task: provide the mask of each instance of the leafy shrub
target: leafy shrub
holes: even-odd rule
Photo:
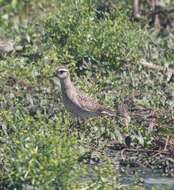
[[[33,186],[34,187],[54,189],[61,189],[66,187],[72,183],[75,179],[80,170],[77,164],[78,152],[75,146],[77,142],[76,138],[72,136],[68,135],[67,130],[65,126],[69,125],[67,120],[64,124],[60,116],[55,121],[47,120],[43,116],[38,116],[37,120],[32,118],[31,116],[23,115],[17,110],[15,117],[10,113],[6,111],[1,111],[0,115],[9,131],[10,128],[14,128],[12,134],[9,134],[10,138],[6,144],[6,157],[5,159],[6,165],[10,165],[10,170],[8,174],[8,188],[16,187],[21,188],[27,185]]]
[[[60,63],[70,63],[70,65],[75,65],[81,70],[86,68],[95,70],[96,66],[99,70],[103,67],[107,73],[107,68],[114,70],[118,67],[124,62],[136,62],[141,54],[140,50],[143,46],[143,42],[145,38],[145,36],[139,26],[129,21],[127,16],[124,11],[121,11],[121,8],[113,9],[111,13],[105,13],[104,19],[98,20],[96,16],[96,3],[92,3],[91,1],[82,0],[75,3],[70,1],[66,1],[62,3],[58,12],[56,15],[53,15],[48,18],[45,24],[46,30],[46,36],[45,40],[49,43],[47,47],[52,47],[57,53]]]

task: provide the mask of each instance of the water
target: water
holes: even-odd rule
[[[151,189],[156,188],[158,190],[174,190],[174,178],[160,177],[147,177],[149,178],[145,178],[144,182],[144,186],[146,190],[153,190]]]
[[[133,187],[134,185],[138,186],[137,185],[142,187],[143,186],[145,190],[174,190],[174,177],[164,177],[162,172],[159,169],[153,170],[149,168],[140,166],[131,167],[127,166],[120,166],[119,164],[120,160],[120,156],[119,151],[108,150],[107,153],[108,157],[109,155],[113,161],[116,168],[120,167],[120,183],[128,187]]]

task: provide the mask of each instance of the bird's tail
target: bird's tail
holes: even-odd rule
[[[103,109],[101,112],[102,115],[106,115],[112,117],[116,117],[117,116],[117,112],[109,109]]]
[[[129,116],[128,106],[124,104],[120,106],[119,105],[118,110],[113,111],[113,110],[106,108],[104,108],[101,112],[102,115],[106,115],[112,117],[122,118],[130,120],[130,114]]]

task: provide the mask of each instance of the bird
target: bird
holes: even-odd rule
[[[72,113],[75,117],[79,119],[84,120],[94,117],[101,116],[105,116],[116,117],[116,111],[111,110],[111,109],[106,107],[103,105],[102,105],[92,98],[80,91],[76,88],[71,80],[70,73],[67,67],[62,66],[58,68],[57,68],[54,74],[55,77],[59,78],[61,86],[62,96],[64,105],[67,110]]]

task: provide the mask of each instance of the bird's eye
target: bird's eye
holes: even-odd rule
[[[62,70],[58,72],[61,74],[63,74],[65,72]]]

